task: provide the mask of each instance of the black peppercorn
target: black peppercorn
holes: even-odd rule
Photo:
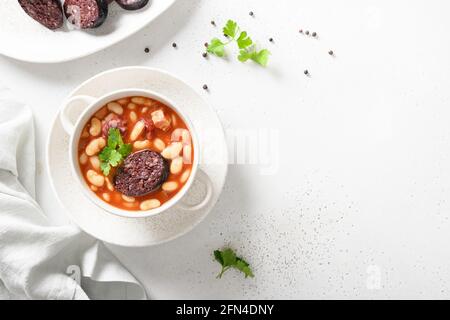
[[[178,45],[174,42],[172,45],[173,48],[176,48],[177,46]]]
[[[216,25],[215,21],[211,21],[211,25],[215,26]]]
[[[334,53],[331,49],[328,53],[330,55],[334,55]]]
[[[147,46],[144,50],[145,53],[149,53],[150,50]]]
[[[205,52],[201,55],[205,58],[207,57],[207,53]]]
[[[254,12],[252,11],[250,11],[249,14],[250,16],[254,16]]]
[[[270,42],[274,42],[274,39],[272,38],[269,39]]]
[[[317,35],[316,31],[315,33],[314,31],[312,34],[313,37],[316,37]]]
[[[301,29],[300,28],[299,33],[303,33],[303,29]]]
[[[208,90],[208,86],[205,84],[204,86],[203,84],[203,89],[206,90]]]
[[[304,33],[307,35],[309,35],[309,31],[308,30]]]
[[[309,71],[308,70],[304,70],[304,74],[307,75],[309,74]]]
[[[204,44],[205,47],[208,47],[209,45],[206,41]]]

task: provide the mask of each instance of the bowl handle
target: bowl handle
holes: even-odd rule
[[[196,178],[203,183],[206,187],[206,193],[203,199],[203,200],[196,204],[188,204],[183,202],[183,198],[178,204],[178,207],[184,210],[192,211],[196,211],[201,209],[207,205],[210,201],[212,197],[213,192],[213,188],[211,180],[207,174],[203,171],[200,168],[197,172]]]
[[[60,115],[60,120],[65,131],[70,135],[73,133],[75,124],[77,119],[81,113],[85,109],[96,100],[95,98],[90,96],[84,95],[79,95],[71,98],[66,101],[61,110]]]

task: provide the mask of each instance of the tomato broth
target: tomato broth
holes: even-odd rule
[[[78,145],[78,156],[81,172],[88,186],[100,199],[117,208],[134,211],[154,209],[162,205],[176,195],[183,187],[190,176],[194,154],[190,132],[182,118],[170,107],[156,100],[143,97],[129,97],[110,102],[98,110],[87,122],[82,131]],[[162,156],[167,164],[167,174],[157,189],[145,195],[129,196],[117,190],[116,178],[118,172],[128,157],[142,150],[151,150]],[[131,145],[131,153],[126,157],[115,167],[111,166],[110,171],[106,175],[102,167],[103,162],[99,156],[108,144],[108,138],[111,128],[118,129],[124,143]]]

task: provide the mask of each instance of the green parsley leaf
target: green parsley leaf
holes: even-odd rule
[[[246,31],[242,31],[238,39],[236,40],[238,45],[239,49],[244,49],[252,45],[253,42],[251,38],[249,37],[248,36]]]
[[[226,35],[232,38],[236,38],[235,37],[237,33],[238,27],[237,28],[237,23],[232,20],[228,20],[223,30],[224,35]]]
[[[244,260],[240,258],[237,258],[236,264],[236,268],[245,274],[245,278],[250,277],[254,277],[254,275],[251,269],[250,268],[248,263]]]
[[[109,175],[111,167],[109,163],[110,162],[101,162],[100,165],[100,167],[104,175],[107,176]]]
[[[223,57],[225,54],[225,45],[220,39],[216,38],[215,38],[211,40],[210,44],[208,44],[207,51],[208,52],[215,55],[219,57]]]
[[[131,153],[132,149],[132,148],[131,144],[123,144],[119,147],[118,152],[123,156],[121,157],[125,158]]]
[[[113,149],[115,149],[119,144],[122,140],[121,135],[119,129],[115,128],[110,128],[108,135],[108,146]]]
[[[221,252],[221,254],[223,262],[223,266],[225,266],[225,267],[234,265],[236,262],[236,255],[232,249],[228,248]]]
[[[109,164],[114,167],[115,167],[120,163],[122,159],[122,155],[116,150],[112,150],[109,159]]]
[[[240,53],[238,57],[238,60],[242,62],[246,62],[248,60],[252,58],[253,53],[248,51],[244,49],[240,50]]]
[[[220,57],[224,57],[226,53],[225,50],[225,46],[232,42],[236,42],[240,50],[237,57],[239,61],[244,62],[251,60],[260,65],[265,67],[268,63],[270,54],[271,54],[269,50],[265,49],[258,51],[252,40],[248,35],[246,31],[241,32],[236,22],[232,20],[228,20],[223,30],[223,34],[228,37],[228,42],[223,42],[217,38],[213,38],[210,42],[207,47],[207,52]],[[237,34],[240,36],[236,38]]]
[[[99,159],[104,162],[107,162],[109,160],[110,156],[111,153],[114,149],[108,146],[104,147],[104,148],[99,155]]]
[[[227,248],[223,250],[215,250],[214,253],[215,260],[220,263],[222,267],[221,272],[217,276],[217,278],[221,278],[224,273],[230,268],[234,268],[244,273],[245,277],[255,277],[249,265],[243,258],[237,257],[234,251],[229,248]]]
[[[270,54],[271,54],[269,50],[265,49],[262,50],[254,53],[253,52],[251,59],[255,62],[264,67],[266,67],[267,66]]]
[[[218,261],[223,267],[224,261],[223,263],[222,255],[220,250],[215,250],[214,252],[214,256],[217,262]]]
[[[110,128],[108,135],[107,144],[99,154],[100,166],[101,170],[106,177],[110,174],[111,167],[116,167],[131,153],[132,149],[131,144],[126,144],[124,143],[119,129],[115,128]]]

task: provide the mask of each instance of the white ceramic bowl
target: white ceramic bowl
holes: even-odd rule
[[[60,114],[60,119],[65,130],[69,135],[69,157],[72,174],[75,178],[86,196],[94,203],[108,212],[124,217],[135,218],[143,218],[160,214],[175,205],[180,207],[185,210],[194,211],[199,210],[208,204],[212,194],[212,186],[211,181],[207,175],[198,168],[200,151],[200,146],[195,129],[190,121],[181,108],[171,102],[168,98],[150,90],[134,89],[125,89],[112,92],[99,98],[95,98],[85,95],[75,96],[66,101]],[[78,161],[78,144],[83,128],[92,115],[109,102],[130,96],[141,96],[151,98],[161,102],[171,108],[182,118],[191,134],[194,152],[191,173],[189,178],[181,190],[168,201],[162,204],[160,207],[145,211],[134,211],[117,208],[102,200],[91,190],[82,175]],[[196,178],[202,181],[206,187],[206,192],[204,197],[201,202],[194,205],[189,205],[182,201],[182,199]]]

